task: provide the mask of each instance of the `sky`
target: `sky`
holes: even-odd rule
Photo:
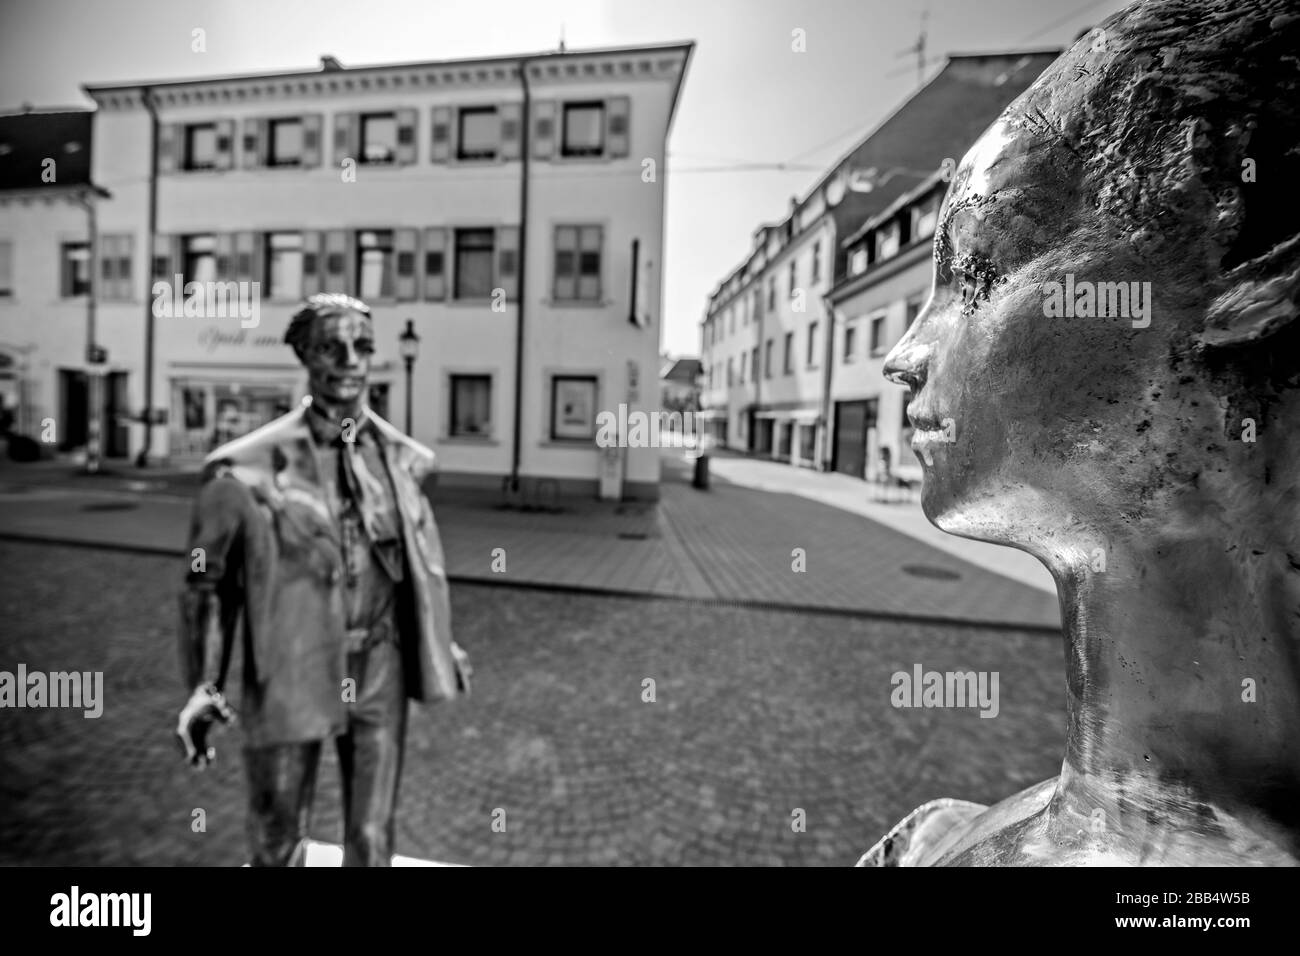
[[[914,48],[926,13],[925,78],[934,75],[944,54],[1067,47],[1080,32],[1127,5],[1124,0],[649,0],[130,0],[0,0],[0,109],[91,105],[80,84],[318,68],[321,54],[334,54],[345,66],[537,52],[556,48],[562,34],[569,49],[693,40],[696,46],[668,143],[663,350],[677,356],[699,352],[699,326],[710,290],[746,256],[755,227],[787,215],[791,198],[808,193],[826,169],[899,105],[919,84]],[[206,52],[191,50],[192,29],[206,32]],[[792,50],[794,30],[803,30],[804,52]]]

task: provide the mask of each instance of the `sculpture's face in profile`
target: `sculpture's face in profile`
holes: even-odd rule
[[[1181,467],[1172,458],[1198,458],[1215,452],[1190,432],[1214,431],[1209,396],[1187,387],[1176,355],[1190,346],[1184,325],[1204,311],[1204,277],[1193,268],[1159,267],[1139,257],[1140,229],[1125,234],[1087,195],[1074,151],[1042,123],[1027,122],[1043,105],[1032,90],[982,136],[957,169],[939,218],[932,296],[919,317],[885,362],[886,375],[910,387],[908,413],[916,429],[912,444],[925,472],[923,506],[928,517],[946,531],[1028,547],[1090,516],[1093,526],[1119,523],[1133,502],[1147,497]],[[1195,261],[1194,237],[1190,237],[1183,262]]]
[[[313,397],[329,405],[350,405],[361,401],[364,396],[374,347],[373,325],[370,318],[356,311],[345,310],[320,317],[312,323],[309,335],[300,357],[308,372],[309,390]]]

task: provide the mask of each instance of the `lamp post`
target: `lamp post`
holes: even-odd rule
[[[406,375],[405,392],[405,430],[408,436],[412,434],[412,420],[413,398],[412,389],[413,369],[419,350],[420,338],[414,329],[413,320],[408,319],[404,330],[399,338],[399,350],[404,362]]]

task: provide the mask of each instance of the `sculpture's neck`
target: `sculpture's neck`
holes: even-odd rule
[[[361,419],[364,405],[360,398],[349,401],[340,401],[327,398],[313,392],[311,404],[313,410],[326,419],[335,423],[341,423],[349,418],[358,423]]]
[[[1228,822],[1300,845],[1300,660],[1294,602],[1288,603],[1286,555],[1237,553],[1237,546],[1224,540],[1147,540],[1106,553],[1104,571],[1097,561],[1056,571],[1066,629],[1069,701],[1066,757],[1057,802],[1084,817],[1100,817],[1145,841],[1161,839],[1161,830],[1223,836]]]

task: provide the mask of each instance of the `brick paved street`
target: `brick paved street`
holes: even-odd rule
[[[415,714],[408,748],[398,852],[468,864],[849,864],[889,826],[920,801],[946,795],[989,802],[1057,772],[1063,739],[1063,665],[1060,641],[1040,632],[967,628],[665,600],[558,593],[460,583],[452,588],[457,637],[475,657],[475,696],[465,703]],[[0,541],[0,614],[7,623],[0,644],[0,669],[104,670],[106,709],[97,721],[59,710],[0,710],[0,864],[237,864],[243,860],[242,776],[235,735],[221,736],[219,765],[199,776],[182,767],[169,736],[181,698],[174,641],[178,568],[174,558]],[[982,720],[975,711],[894,709],[889,705],[890,674],[918,662],[930,670],[974,669],[1000,672],[1000,715]],[[313,835],[336,842],[339,830],[337,767],[331,758],[323,767]],[[795,807],[807,811],[807,832],[795,834],[789,824]],[[191,810],[206,810],[207,833],[191,833]],[[644,678],[656,680],[657,702],[641,702]],[[506,810],[506,833],[491,831],[495,808]]]
[[[433,497],[452,576],[458,579],[761,603],[786,606],[1055,629],[1060,626],[1056,594],[1004,576],[862,514],[807,497],[718,481],[705,493],[686,484],[687,465],[680,454],[665,454],[661,504],[615,505],[591,501],[564,500],[558,512],[505,510],[498,494],[434,488]],[[132,493],[130,482],[51,475],[44,483],[20,467],[0,475],[0,534],[69,541],[91,541],[180,554],[184,549],[192,478]],[[825,485],[828,477],[772,463],[752,463],[767,471],[785,469],[787,484],[799,480]],[[506,555],[504,574],[493,570],[493,554],[500,547]],[[806,571],[794,572],[792,551],[804,550]],[[1007,549],[976,545],[997,556],[1017,554]]]

